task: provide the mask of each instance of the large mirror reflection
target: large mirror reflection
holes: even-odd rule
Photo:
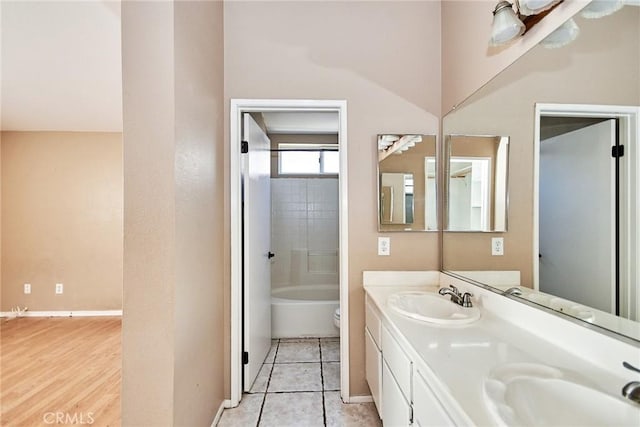
[[[444,163],[446,179],[445,183],[445,231],[507,231],[507,208],[508,136],[445,135]]]
[[[437,189],[436,162],[436,135],[400,134],[384,134],[378,136],[377,144],[378,150],[378,173],[379,231],[437,231],[437,216],[436,193]]]
[[[598,19],[586,19],[579,14],[573,18],[580,28],[580,36],[565,47],[553,49],[536,46],[443,119],[443,134],[490,135],[510,135],[508,231],[500,234],[443,232],[443,269],[491,286],[501,293],[516,285],[513,297],[528,300],[640,341],[639,241],[638,188],[630,184],[638,182],[640,159],[638,144],[637,119],[640,102],[640,7],[628,5],[614,14]],[[504,255],[494,256],[491,251],[491,237],[503,237]],[[584,134],[609,135],[591,144]]]

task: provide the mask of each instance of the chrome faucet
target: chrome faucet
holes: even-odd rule
[[[452,285],[448,288],[442,288],[437,292],[441,295],[449,295],[452,302],[462,306],[468,308],[473,306],[471,300],[472,294],[466,291],[463,295],[455,286]]]
[[[511,287],[503,292],[503,295],[508,295],[521,296],[522,294],[522,290],[518,287]]]
[[[626,384],[622,389],[622,395],[626,398],[630,400],[635,403],[640,404],[640,381],[633,381]],[[637,368],[628,363],[629,362],[624,361],[623,364],[624,367],[630,370],[640,373],[640,369]]]

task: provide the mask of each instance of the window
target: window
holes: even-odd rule
[[[278,171],[280,175],[335,175],[339,173],[339,153],[336,145],[330,144],[308,144],[282,143],[277,146],[279,153]]]

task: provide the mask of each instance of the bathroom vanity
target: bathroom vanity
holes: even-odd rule
[[[572,322],[439,272],[409,272],[365,272],[366,312],[365,340],[366,344],[366,375],[376,407],[385,426],[545,425],[549,426],[586,425],[637,425],[640,421],[640,406],[622,397],[621,390],[630,381],[638,378],[638,374],[625,369],[621,362],[626,361],[637,366],[640,356],[638,347],[589,330]],[[397,307],[397,295],[407,295],[407,299],[427,295],[427,299],[440,298],[442,303],[455,305],[447,296],[438,296],[438,289],[451,286],[473,294],[472,302],[480,317],[460,321],[460,316],[442,311],[429,321],[418,320],[425,312],[411,317],[411,306]],[[423,307],[431,302],[420,301]]]

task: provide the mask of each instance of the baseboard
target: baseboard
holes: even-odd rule
[[[363,396],[351,396],[349,397],[349,401],[345,403],[369,403],[373,402],[373,397],[370,395],[367,395]]]
[[[113,316],[122,316],[123,312],[122,310],[79,310],[77,311],[27,311],[20,315],[20,317],[90,317]],[[16,317],[16,312],[0,312],[0,317],[5,317],[9,318]]]
[[[222,415],[224,409],[230,407],[231,402],[229,401],[231,400],[226,400],[222,401],[219,407],[215,417],[211,425],[211,427],[215,427],[219,422]]]

